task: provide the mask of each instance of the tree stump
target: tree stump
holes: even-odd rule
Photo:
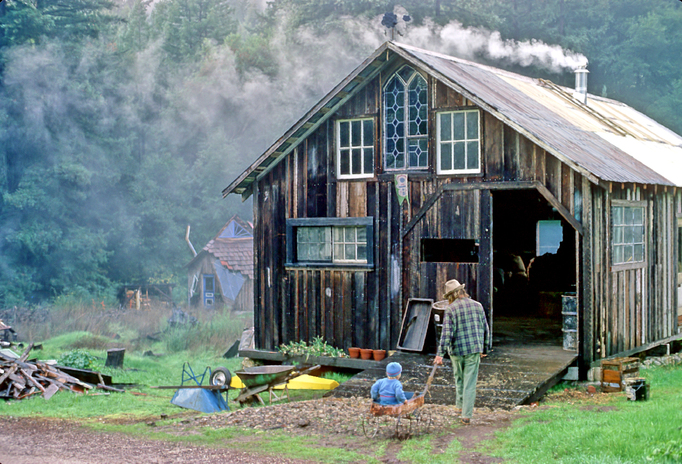
[[[117,349],[113,349],[107,350],[107,358],[105,363],[105,367],[119,368],[123,367],[124,356],[125,352],[125,348],[119,348]]]

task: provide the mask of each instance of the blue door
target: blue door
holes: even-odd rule
[[[215,291],[215,275],[203,275],[203,297],[204,307],[209,308],[213,308],[215,303],[215,297],[214,299]]]

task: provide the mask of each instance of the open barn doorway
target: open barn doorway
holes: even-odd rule
[[[533,189],[523,190],[503,190],[493,192],[493,345],[510,344],[523,344],[564,345],[565,332],[563,328],[562,303],[564,296],[576,295],[576,248],[575,231],[540,193]]]

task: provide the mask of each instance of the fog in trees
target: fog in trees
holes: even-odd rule
[[[605,2],[566,1],[406,1],[402,2],[307,0],[161,0],[151,1],[59,0],[40,2],[5,0],[0,8],[0,306],[35,304],[63,295],[111,298],[118,283],[152,280],[178,283],[178,301],[183,301],[184,267],[192,257],[183,238],[187,224],[191,225],[194,247],[202,247],[235,212],[250,220],[252,204],[232,195],[223,200],[220,192],[322,97],[392,35],[381,23],[384,13],[393,11],[399,19],[393,34],[394,40],[571,86],[573,68],[589,60],[590,92],[623,100],[680,133],[682,125],[675,111],[682,102],[681,56],[669,54],[681,45],[682,9],[678,0]]]

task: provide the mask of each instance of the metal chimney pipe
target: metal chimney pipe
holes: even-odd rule
[[[582,103],[585,104],[587,99],[587,75],[589,72],[584,65],[575,70],[575,90],[573,96]]]

